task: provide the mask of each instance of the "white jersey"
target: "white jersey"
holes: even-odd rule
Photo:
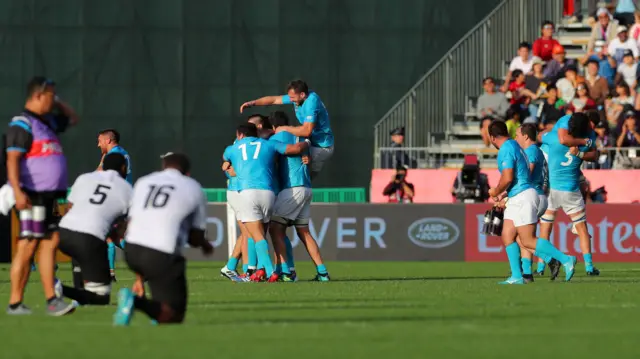
[[[59,226],[63,228],[77,232],[89,234],[104,240],[116,218],[127,213],[132,194],[132,186],[114,170],[89,172],[79,176],[71,188],[68,200],[72,205],[71,209],[67,212],[61,220]]]
[[[182,248],[186,243],[190,229],[206,230],[206,198],[200,184],[195,180],[174,169],[166,169],[166,170],[150,174],[139,179],[135,184],[133,190],[133,197],[129,213],[129,223],[125,239],[128,244],[134,244],[171,254],[180,254]]]

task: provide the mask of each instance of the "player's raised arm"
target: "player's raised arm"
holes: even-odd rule
[[[258,106],[280,105],[283,104],[283,96],[266,96],[258,99],[246,102],[241,105],[240,109],[240,113],[243,113],[244,109],[251,107]]]
[[[570,135],[568,129],[560,128],[558,130],[558,136],[559,142],[563,145],[569,147],[580,146],[589,145],[589,139],[583,138],[577,138]]]
[[[296,156],[301,154],[306,151],[309,147],[309,143],[306,141],[302,141],[292,145],[289,144],[279,143],[275,146],[279,153],[289,156]]]

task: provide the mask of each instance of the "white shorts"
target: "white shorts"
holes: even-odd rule
[[[535,224],[538,222],[538,215],[539,199],[538,194],[534,189],[530,188],[508,199],[504,213],[504,220],[513,220],[515,227],[526,226],[524,225]]]
[[[230,205],[237,217],[238,212],[237,208],[238,208],[239,195],[239,191],[229,191],[229,189],[226,193],[227,197],[227,204]]]
[[[244,223],[251,222],[261,221],[265,223],[269,222],[273,208],[275,197],[274,191],[266,190],[249,189],[241,191],[239,193],[236,212],[237,219]]]
[[[547,195],[543,194],[538,194],[539,199],[538,212],[538,216],[539,218],[543,216],[548,207],[548,202]]]
[[[301,220],[308,220],[310,216],[310,206],[312,198],[312,192],[311,188],[305,187],[294,187],[282,190],[278,195],[275,201],[273,213],[273,217],[280,217],[290,221]]]
[[[319,147],[315,147],[311,146],[309,152],[310,150],[311,164],[311,172],[316,172],[316,173],[321,171],[325,162],[329,160],[332,156],[334,150],[334,146],[323,148]]]
[[[571,191],[560,191],[551,189],[548,198],[548,210],[556,211],[561,208],[567,215],[571,215],[585,210],[585,206],[584,199],[580,191],[569,192]]]

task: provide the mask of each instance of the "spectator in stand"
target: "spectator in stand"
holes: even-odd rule
[[[611,147],[615,147],[615,139],[611,136],[608,124],[604,121],[600,121],[595,127],[596,136],[596,148],[600,151],[600,155],[597,162],[585,162],[585,169],[610,169],[611,167],[612,160],[609,155],[609,153],[604,149]]]
[[[614,18],[618,20],[621,25],[630,26],[634,23],[634,13],[636,9],[635,4],[637,0],[618,0],[614,15]]]
[[[525,81],[525,89],[535,95],[536,101],[531,101],[528,107],[529,111],[529,117],[526,118],[523,123],[530,123],[528,122],[537,123],[538,121],[538,114],[540,105],[543,103],[540,99],[546,92],[547,84],[547,80],[543,73],[543,60],[537,57],[534,57],[533,64],[532,73],[526,76]]]
[[[541,37],[534,41],[533,46],[533,55],[538,57],[545,61],[550,61],[552,58],[552,49],[556,46],[560,45],[558,41],[553,39],[554,29],[555,31],[553,22],[549,21],[545,21],[542,25],[541,32]]]
[[[577,67],[568,67],[565,72],[565,77],[561,78],[556,82],[556,86],[558,90],[558,94],[560,98],[564,100],[564,102],[568,104],[572,101],[575,96],[575,90],[578,82],[581,82],[577,75]]]
[[[609,42],[615,38],[618,22],[612,19],[612,16],[606,8],[601,8],[596,12],[598,22],[593,26],[587,49],[588,53],[598,53],[609,44]]]
[[[619,64],[617,68],[616,83],[624,82],[629,86],[631,94],[634,95],[637,84],[636,78],[638,65],[635,59],[631,50],[625,50],[623,56],[623,62]]]
[[[625,110],[625,106],[632,108],[635,102],[633,97],[631,96],[629,86],[623,82],[616,85],[615,92],[616,92],[616,96],[609,100],[605,101],[606,117],[611,127],[617,127],[619,117]]]
[[[518,55],[511,61],[508,72],[505,79],[505,84],[503,85],[502,92],[506,92],[508,84],[510,83],[513,77],[513,71],[520,70],[523,74],[527,74],[531,71],[533,64],[533,58],[530,53],[531,45],[526,42],[522,42],[519,46],[518,51]]]
[[[547,96],[542,108],[541,115],[541,123],[545,125],[551,122],[555,124],[560,117],[564,116],[567,104],[560,98],[558,98],[558,93],[557,89],[554,84],[547,88]]]
[[[627,27],[623,26],[618,26],[616,33],[617,33],[617,37],[610,42],[607,50],[609,55],[613,57],[619,65],[623,60],[624,54],[626,50],[631,50],[634,58],[638,58],[639,54],[638,46],[633,39],[628,36],[628,31]]]
[[[508,120],[506,122],[507,127],[509,134],[512,139],[515,139],[517,131],[521,124],[522,112],[521,106],[516,104],[511,106],[507,112],[507,116]]]
[[[506,113],[509,107],[509,102],[505,95],[501,92],[496,91],[495,79],[488,77],[483,80],[483,87],[485,92],[478,98],[477,107],[477,117],[480,121],[480,128],[483,141],[487,147],[490,147],[491,145],[488,133],[488,127],[492,120],[496,119],[505,121]]]
[[[391,140],[391,145],[390,143],[391,150],[381,150],[381,168],[389,169],[398,167],[399,166],[407,166],[411,168],[417,168],[417,163],[403,148],[405,131],[405,127],[398,127],[390,132]]]
[[[576,97],[572,101],[567,108],[567,114],[571,114],[581,112],[585,112],[591,110],[596,110],[596,104],[594,100],[590,97],[588,88],[585,83],[579,83],[576,88]]]
[[[567,21],[569,23],[581,22],[583,20],[582,11],[582,0],[565,0],[565,7],[567,7],[569,2],[573,1],[573,8],[574,12],[572,17],[568,18]],[[600,0],[587,0],[587,12],[588,16],[593,17],[596,13],[598,2]],[[589,19],[593,22],[595,22],[595,19]],[[566,8],[565,11],[566,14]]]
[[[576,62],[572,59],[566,59],[566,54],[565,50],[563,46],[558,44],[552,48],[553,59],[547,63],[544,72],[544,76],[552,83],[563,77],[568,67],[576,67]]]
[[[621,121],[618,127],[618,137],[616,143],[616,147],[640,147],[640,134],[637,132],[639,131],[636,120],[636,114],[634,110],[629,110],[625,112],[623,121]]]
[[[605,102],[609,95],[609,85],[607,80],[599,75],[599,61],[592,59],[587,61],[586,65],[586,69],[585,82],[587,86],[592,99],[594,99],[597,106],[604,106]]]
[[[516,70],[512,72],[513,77],[513,81],[509,84],[508,89],[511,96],[510,102],[513,106],[515,104],[522,105],[528,105],[531,99],[537,99],[536,94],[528,90],[525,86],[525,80],[526,78],[524,74],[521,70]]]
[[[615,78],[617,63],[613,58],[613,57],[607,54],[607,48],[600,48],[597,52],[592,51],[588,52],[585,56],[581,58],[581,62],[584,66],[590,61],[596,61],[598,65],[598,75],[606,80],[609,87],[614,87],[615,83]]]
[[[619,130],[619,135],[616,142],[616,146],[619,148],[640,147],[640,129],[636,120],[636,114],[634,110],[625,111],[624,121],[620,123]],[[636,151],[630,150],[622,152],[623,156],[620,157],[622,167],[626,169],[631,168],[635,169],[640,168],[640,157],[637,157]]]
[[[636,43],[639,49],[640,49],[640,11],[636,11],[634,14],[635,23],[634,24],[630,29],[629,31],[629,35]]]
[[[406,181],[407,173],[407,167],[399,166],[396,170],[396,172],[393,176],[391,181],[383,190],[383,195],[388,197],[388,203],[412,203],[415,192],[414,185]]]

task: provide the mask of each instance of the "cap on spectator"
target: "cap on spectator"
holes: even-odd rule
[[[616,32],[617,35],[624,32],[628,32],[626,31],[628,30],[626,26],[622,25],[620,26],[618,26]]]
[[[611,17],[611,15],[607,8],[599,8],[597,11],[596,16],[599,17],[603,15],[608,15],[606,16]]]
[[[542,64],[544,63],[542,59],[539,57],[536,56],[532,58],[532,64],[534,65],[538,64]]]
[[[576,73],[577,73],[577,67],[574,65],[570,65],[566,68],[565,72],[572,71]]]
[[[625,57],[629,56],[633,57],[633,53],[632,50],[628,49],[625,49],[623,53],[623,57]]]
[[[390,132],[390,134],[391,136],[398,135],[404,136],[405,132],[405,128],[403,127],[399,127],[394,129]]]
[[[552,49],[552,53],[553,55],[560,54],[564,54],[565,52],[565,50],[563,46],[559,44],[555,44]]]
[[[635,119],[636,114],[634,110],[629,110],[624,113],[624,117],[625,119],[630,117],[634,117]]]

